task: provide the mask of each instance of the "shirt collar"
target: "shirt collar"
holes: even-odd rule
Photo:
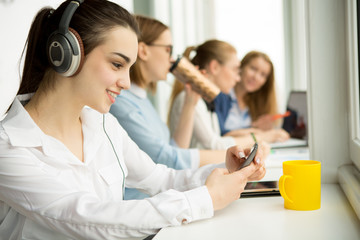
[[[62,147],[58,148],[53,146],[54,138],[51,137],[45,134],[36,124],[25,109],[20,101],[26,101],[30,99],[32,95],[24,96],[25,95],[20,95],[15,98],[7,115],[1,123],[7,135],[12,146],[27,147],[41,147],[46,155],[51,156],[55,156],[63,152]],[[98,137],[99,133],[102,129],[103,118],[102,114],[88,107],[84,107],[81,113],[81,117],[84,136],[92,147],[92,151],[96,151],[97,142],[102,140]],[[74,161],[77,162],[81,161]]]
[[[237,99],[234,88],[233,87],[230,91],[229,95],[232,100],[233,101],[237,101]]]
[[[13,146],[36,147],[41,146],[42,144],[41,136],[44,134],[41,130],[35,123],[23,106],[20,101],[25,101],[29,100],[32,95],[27,94],[25,95],[20,95],[15,98],[9,111],[7,115],[2,122],[2,125],[5,131],[8,136],[10,141]]]
[[[145,99],[147,98],[147,94],[146,90],[133,83],[131,83],[131,87],[130,87],[129,91],[135,95],[140,98]]]

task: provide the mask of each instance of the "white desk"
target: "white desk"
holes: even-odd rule
[[[288,210],[283,207],[283,201],[282,197],[272,197],[250,198],[240,199],[234,202],[224,209],[216,212],[213,218],[176,227],[163,228],[154,238],[154,240],[198,239],[223,239],[227,240],[236,239],[278,239],[295,240],[299,239],[304,240],[320,239],[333,240],[360,240],[360,222],[356,216],[338,184],[324,184],[322,187],[322,192],[321,209],[313,211],[298,211]]]

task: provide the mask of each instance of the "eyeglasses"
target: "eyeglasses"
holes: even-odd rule
[[[158,44],[146,44],[149,46],[161,47],[165,47],[169,53],[170,57],[172,55],[173,49],[173,45]]]

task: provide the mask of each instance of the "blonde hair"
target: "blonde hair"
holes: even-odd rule
[[[248,106],[250,115],[253,121],[257,120],[257,118],[264,114],[277,114],[277,103],[275,89],[275,77],[273,64],[269,57],[264,53],[257,51],[252,51],[247,53],[241,61],[241,65],[240,68],[241,70],[246,66],[254,59],[259,57],[263,59],[270,64],[270,72],[268,76],[264,85],[258,90],[254,92],[248,93],[244,96],[244,100],[246,105]],[[236,84],[242,84],[241,83]]]
[[[219,40],[213,39],[205,42],[197,47],[193,46],[187,47],[182,56],[189,59],[194,65],[199,67],[199,70],[205,69],[212,60],[217,60],[220,64],[224,64],[229,58],[231,54],[237,52],[235,48],[230,44],[226,42]],[[170,121],[170,113],[173,106],[174,101],[177,96],[184,88],[184,84],[178,80],[174,82],[170,99],[170,105],[168,113],[168,124]],[[190,54],[194,51],[196,52],[195,56],[190,60]]]
[[[155,19],[140,15],[134,15],[135,19],[139,25],[140,33],[140,37],[138,38],[138,42],[143,42],[146,44],[150,44],[157,40],[162,33],[166,30],[169,29],[166,25],[159,21]],[[141,87],[145,87],[149,89],[152,93],[156,93],[156,83],[154,82],[147,84],[139,66],[138,60],[131,68],[130,77],[131,81]]]

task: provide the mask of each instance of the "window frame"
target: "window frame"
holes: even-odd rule
[[[357,3],[360,4],[360,0],[347,0],[347,21],[348,59],[348,67],[349,79],[348,83],[349,121],[349,131],[350,157],[353,163],[360,169],[360,104],[360,100],[359,93],[360,89],[359,80],[359,57],[358,24],[358,16],[360,22],[360,11],[357,17]]]

